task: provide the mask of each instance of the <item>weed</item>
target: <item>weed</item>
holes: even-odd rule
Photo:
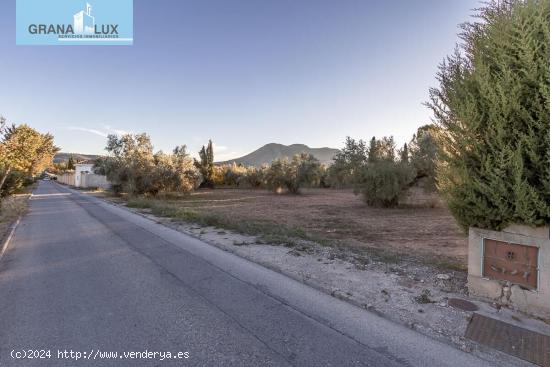
[[[435,302],[430,299],[431,293],[429,289],[424,289],[420,295],[414,298],[415,301],[420,304],[427,304]]]
[[[132,208],[143,209],[147,208],[151,208],[151,201],[147,199],[139,198],[132,198],[126,202],[126,206]]]
[[[382,262],[388,264],[398,264],[401,260],[401,256],[396,252],[386,249],[377,248],[371,247],[366,250],[367,254],[376,261]]]
[[[2,239],[8,230],[10,226],[19,216],[24,214],[27,210],[28,203],[26,195],[19,195],[17,196],[12,196],[5,198],[0,201],[0,239]]]
[[[9,197],[1,200],[0,215],[0,221],[6,220],[10,220],[17,217],[22,214],[26,211],[27,207],[26,197],[21,196],[17,197]]]
[[[444,271],[448,270],[464,272],[467,271],[467,265],[465,264],[455,262],[445,259],[435,259],[431,264],[432,265],[439,269]],[[431,261],[426,261],[429,266]]]

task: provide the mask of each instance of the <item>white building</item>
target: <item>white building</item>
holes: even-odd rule
[[[77,187],[82,187],[82,174],[85,173],[93,173],[93,168],[94,164],[82,163],[80,164],[76,164],[75,167],[75,171],[74,186]]]
[[[95,17],[91,16],[92,6],[88,3],[86,3],[86,9],[79,12],[74,15],[74,32],[77,34],[85,34],[83,33],[89,34],[94,33],[95,21]]]

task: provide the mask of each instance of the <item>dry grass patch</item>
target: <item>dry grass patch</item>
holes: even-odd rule
[[[21,194],[19,195],[12,196],[5,198],[3,198],[0,205],[0,243],[7,235],[9,230],[12,224],[16,221],[18,217],[26,212],[28,205],[28,194]]]
[[[388,209],[367,207],[350,190],[310,189],[303,190],[303,195],[279,195],[261,190],[227,189],[199,190],[189,195],[167,195],[161,198],[127,198],[123,200],[130,207],[146,210],[155,215],[236,231],[242,233],[260,236],[260,242],[296,245],[297,240],[312,240],[341,252],[351,252],[355,256],[373,258],[390,264],[405,260],[419,261],[443,269],[464,270],[466,265],[467,240],[446,208],[421,208],[405,207]]]

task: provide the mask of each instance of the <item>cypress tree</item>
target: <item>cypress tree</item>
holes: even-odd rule
[[[441,159],[437,174],[438,186],[446,198],[453,214],[464,228],[471,226],[499,230],[513,223],[537,226],[550,225],[550,0],[501,0],[491,2],[479,11],[479,21],[462,25],[462,44],[442,63],[438,75],[440,87],[431,89],[429,107],[433,110],[436,122],[440,127],[438,137],[441,148]]]
[[[210,139],[207,146],[203,146],[199,152],[200,161],[195,160],[195,165],[199,170],[203,177],[203,181],[200,187],[214,188],[214,174],[215,174],[213,145]]]
[[[67,165],[67,170],[74,170],[75,168],[75,162],[73,156],[71,155],[68,160]]]

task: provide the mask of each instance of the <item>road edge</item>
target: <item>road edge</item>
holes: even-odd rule
[[[395,324],[400,325],[431,339],[447,345],[461,352],[472,355],[488,363],[500,363],[504,366],[515,365],[532,365],[527,362],[499,351],[495,349],[489,348],[478,343],[472,342],[477,348],[473,350],[465,350],[448,338],[435,334],[429,332],[420,328],[415,327],[416,324],[407,324],[393,318],[389,315],[378,311],[378,310],[366,307],[362,304],[337,293],[330,292],[321,286],[315,283],[289,273],[285,272],[280,268],[269,263],[261,262],[256,261],[224,247],[200,237],[193,233],[174,228],[162,221],[158,217],[146,214],[122,204],[117,203],[102,197],[95,196],[90,194],[56,182],[56,184],[69,191],[98,200],[105,204],[121,209],[127,212],[138,216],[172,230],[186,235],[209,245],[220,250],[224,251],[275,272],[314,289],[317,291],[337,299],[362,310],[370,313]],[[511,357],[517,363],[508,364],[511,362],[505,360]]]
[[[0,247],[0,261],[2,260],[3,256],[7,250],[10,242],[23,217],[27,214],[25,213],[19,215],[15,221],[9,226],[8,235],[4,239]],[[33,196],[33,192],[30,192],[28,197],[27,200],[28,202]]]
[[[25,214],[21,214],[14,223],[10,225],[10,229],[9,230],[8,235],[5,240],[4,240],[0,249],[0,260],[2,260],[4,254],[7,250],[9,246],[9,244],[16,230],[24,215]]]

